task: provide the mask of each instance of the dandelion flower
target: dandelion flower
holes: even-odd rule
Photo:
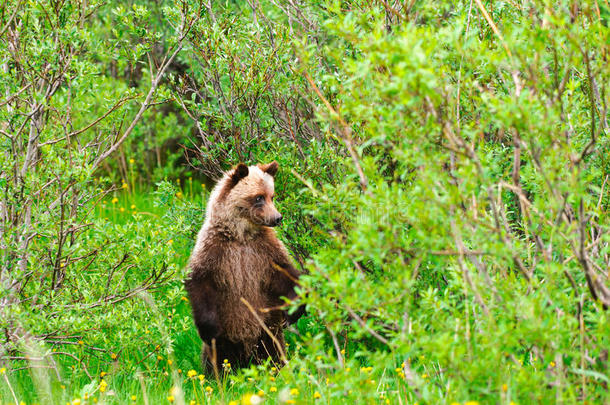
[[[133,204],[129,207],[133,210],[137,209],[136,208],[136,205],[134,204]]]
[[[115,204],[119,201],[117,197],[115,197],[111,200],[112,204]]]
[[[2,367],[1,369],[0,367],[0,375],[4,375],[6,372],[6,368]]]
[[[259,390],[257,393],[257,395],[262,397],[265,394],[263,390]]]
[[[158,359],[159,361],[163,359],[162,356],[158,355],[157,357],[157,361]]]
[[[173,360],[169,359],[167,361],[168,365],[170,365],[171,366],[173,362],[171,361]]]
[[[502,386],[502,390],[503,392],[507,392],[508,388],[507,384],[503,384]]]
[[[84,342],[81,340],[79,340],[78,343],[78,345],[84,345]]]
[[[132,158],[130,158],[129,161],[130,164],[134,164],[135,162],[136,161]]]
[[[213,388],[209,386],[206,386],[205,391],[209,394],[211,394],[213,392]]]
[[[317,391],[316,391],[313,396],[315,400],[316,399],[320,399],[321,398],[321,394]]]
[[[112,360],[116,360],[117,358],[117,354],[115,353],[111,353],[111,356],[110,356]]]
[[[123,181],[122,188],[124,189],[128,189],[128,184],[124,182]]]
[[[80,405],[81,403],[81,402],[80,398],[77,398],[72,401],[72,405]]]
[[[556,365],[557,364],[553,361],[551,361],[549,365],[550,365],[550,367],[554,368]]]
[[[168,397],[167,395],[167,400],[171,403],[173,403],[175,399],[173,395],[169,395]]]
[[[229,402],[229,405],[239,405],[238,401],[233,400]]]
[[[466,400],[465,405],[479,405],[479,402],[477,401],[467,401]]]
[[[271,392],[277,392],[277,388],[274,386],[273,386],[268,390]]]
[[[169,239],[171,240],[168,240],[167,244],[170,245],[174,244],[173,243],[173,239]]]
[[[205,379],[205,376],[201,374],[198,376],[198,378],[202,383]]]
[[[189,403],[189,405],[196,405],[196,401],[195,400],[191,400]]]
[[[136,395],[132,395],[131,398],[132,401],[136,401],[137,398]]]
[[[297,402],[295,401],[296,400],[290,399],[286,401],[286,404],[294,404]]]
[[[107,388],[107,384],[103,378],[100,382],[99,387],[99,391],[103,393],[104,392],[105,392]]]
[[[178,192],[176,195],[177,198],[181,198],[183,197],[183,193],[182,192]]]
[[[299,392],[297,388],[294,388],[290,390],[290,394],[294,396],[300,395],[299,394]]]
[[[190,378],[193,378],[197,376],[197,372],[194,370],[190,370],[187,372],[187,376]]]
[[[120,212],[124,212],[125,211],[124,207],[120,207]]]
[[[107,375],[107,372],[103,371],[100,373],[100,377],[102,378]]]

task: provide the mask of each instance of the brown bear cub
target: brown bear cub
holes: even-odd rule
[[[233,367],[242,367],[253,363],[257,364],[270,357],[276,362],[280,360],[285,346],[283,332],[286,322],[295,322],[303,312],[302,308],[291,315],[287,315],[284,297],[293,300],[296,296],[294,289],[300,274],[292,265],[286,249],[272,228],[281,222],[282,217],[273,204],[274,178],[279,166],[275,161],[264,165],[248,166],[240,164],[228,171],[214,188],[208,201],[205,221],[199,233],[190,260],[190,275],[185,284],[192,306],[194,320],[204,344],[203,359],[208,370],[214,366],[217,370],[226,358]]]

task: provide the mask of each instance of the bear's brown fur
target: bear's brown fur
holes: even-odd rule
[[[274,162],[265,165],[249,166],[241,164],[226,173],[213,190],[208,202],[205,222],[199,233],[189,264],[191,272],[185,283],[191,302],[195,324],[204,343],[203,355],[206,366],[219,367],[225,358],[235,367],[258,363],[269,357],[279,362],[284,349],[283,331],[286,321],[293,322],[303,313],[302,309],[289,316],[285,310],[285,301],[282,297],[292,299],[296,297],[294,289],[300,273],[293,267],[284,245],[278,240],[272,227],[279,224],[281,216],[273,204],[274,190],[274,177],[278,169],[278,164]],[[243,300],[250,304],[257,316],[253,314]]]

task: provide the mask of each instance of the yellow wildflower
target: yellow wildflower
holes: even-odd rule
[[[423,375],[422,373],[422,378],[424,379],[428,378],[428,374],[424,373]]]
[[[275,381],[275,377],[271,376],[270,378],[269,376],[269,380],[273,382]]]
[[[551,361],[549,365],[550,365],[550,367],[554,368],[556,365],[557,364],[553,361]]]
[[[131,398],[132,401],[136,401],[137,398],[136,395],[132,395]]]
[[[183,193],[182,192],[178,192],[176,195],[177,198],[181,198],[183,197]]]
[[[256,395],[250,394],[246,394],[242,399],[241,401],[242,405],[255,405],[260,404],[263,400],[262,398]]]
[[[128,188],[128,184],[124,182],[123,181],[122,187],[123,189],[127,189]]]
[[[213,392],[213,388],[209,386],[206,386],[205,391],[209,394],[211,394]]]
[[[173,239],[169,239],[171,240],[168,240],[167,244],[170,245],[174,244],[173,243]]]
[[[205,376],[201,374],[198,376],[198,378],[202,383],[205,379]]]
[[[273,386],[268,390],[271,392],[277,392],[277,388],[274,386]]]
[[[130,208],[133,210],[137,209],[136,208],[136,205],[134,204],[132,204]]]
[[[78,398],[77,398],[73,400],[72,403],[74,405],[79,405],[81,404],[81,400]]]
[[[130,164],[134,164],[135,162],[136,161],[132,158],[130,158],[129,161]]]
[[[162,356],[158,355],[157,358],[157,360],[160,360],[158,361],[162,360]]]
[[[465,405],[479,405],[479,402],[477,401],[467,401],[466,400]]]
[[[297,388],[294,388],[290,390],[290,394],[294,396],[300,395],[299,394],[299,392]]]
[[[238,405],[238,401],[234,400],[230,401],[228,405]]]
[[[173,360],[169,359],[167,361],[168,365],[170,365],[171,366],[173,362],[171,361]]]
[[[173,403],[175,399],[173,395],[169,395],[167,398],[167,400],[171,403]]]
[[[316,399],[320,399],[321,398],[321,394],[317,391],[316,391],[313,396],[315,400]]]
[[[177,370],[178,374],[181,374],[183,372],[181,371],[183,370],[179,369]]]
[[[184,296],[180,298],[182,299],[180,300],[187,302],[188,302],[188,298],[185,296]]]
[[[115,204],[119,201],[117,197],[115,197],[111,200],[112,204]]]
[[[79,344],[77,345],[84,345],[84,342],[81,340],[80,339],[77,343]]]
[[[187,376],[190,378],[193,378],[197,376],[197,372],[194,370],[190,370],[187,372]]]
[[[124,207],[120,207],[120,212],[124,212],[125,211]]]
[[[105,392],[107,387],[107,384],[103,378],[100,382],[99,387],[99,391],[101,392]]]
[[[503,392],[507,392],[508,388],[507,384],[503,384],[502,386],[502,390]]]
[[[113,353],[111,353],[111,356],[110,356],[112,360],[116,360],[117,358],[117,354]]]
[[[196,401],[195,400],[191,400],[189,403],[189,405],[196,405]]]
[[[288,400],[284,403],[289,404],[295,404],[296,402],[295,400],[291,399]]]
[[[3,375],[6,373],[6,368],[2,367],[1,369],[0,367],[0,374]]]
[[[106,375],[108,374],[104,371],[103,370],[100,374],[101,379],[102,378]]]

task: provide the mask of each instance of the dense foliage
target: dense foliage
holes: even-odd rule
[[[238,0],[212,3],[201,0],[107,1],[5,0],[0,9],[0,403],[92,403],[221,403],[294,402],[357,403],[604,403],[609,401],[610,297],[609,149],[610,7],[607,0],[575,1],[314,1]],[[309,313],[287,332],[289,363],[232,371],[228,363],[221,378],[201,375],[198,338],[183,287],[185,265],[203,216],[209,188],[222,171],[241,161],[251,164],[276,160],[281,164],[276,184],[278,207],[286,219],[279,233],[303,272],[299,294]]]

